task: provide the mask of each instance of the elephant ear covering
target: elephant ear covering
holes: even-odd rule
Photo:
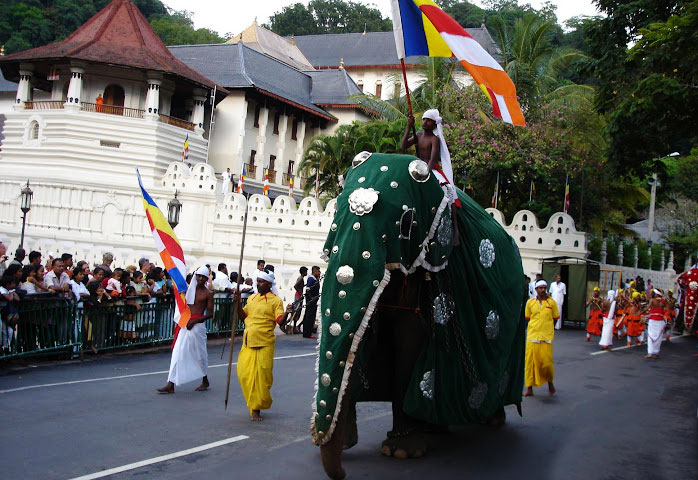
[[[311,434],[315,444],[322,445],[331,438],[361,341],[382,292],[389,281],[391,270],[399,270],[408,275],[421,268],[430,272],[439,288],[430,299],[434,310],[422,312],[429,320],[430,334],[415,368],[405,400],[405,411],[414,417],[440,424],[470,423],[484,418],[501,406],[520,401],[523,379],[524,326],[523,321],[524,280],[521,262],[515,243],[495,220],[465,194],[459,191],[462,208],[455,208],[461,244],[454,248],[452,242],[451,198],[423,162],[411,155],[358,154],[346,177],[344,190],[337,200],[337,211],[323,251],[329,260],[321,295],[321,325],[319,331],[316,392],[311,421]]]

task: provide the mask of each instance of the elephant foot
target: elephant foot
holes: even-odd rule
[[[419,432],[412,432],[403,435],[393,436],[389,433],[388,437],[383,442],[381,446],[381,453],[386,456],[391,456],[400,459],[415,458],[419,458],[425,455],[427,451],[427,444],[423,435]]]
[[[338,450],[336,445],[328,445],[320,446],[320,452],[324,470],[328,477],[334,480],[341,480],[345,478],[346,474],[341,464],[341,449]]]
[[[493,415],[486,419],[480,422],[481,425],[490,426],[496,427],[504,425],[506,422],[506,413],[504,407],[500,407]]]

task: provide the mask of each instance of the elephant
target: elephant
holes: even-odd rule
[[[519,248],[496,220],[462,191],[440,184],[425,162],[409,155],[362,152],[355,157],[345,177],[345,182],[322,254],[328,263],[321,298],[321,319],[318,336],[317,377],[311,422],[311,440],[320,447],[324,470],[333,479],[345,478],[340,453],[357,442],[355,403],[359,401],[391,401],[394,426],[381,446],[382,454],[399,458],[419,457],[427,453],[426,431],[473,423],[503,423],[505,405],[520,405],[522,395],[525,328],[524,305],[527,296]]]

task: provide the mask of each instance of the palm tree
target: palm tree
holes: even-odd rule
[[[516,86],[520,104],[525,113],[543,106],[555,106],[561,104],[589,104],[593,101],[594,89],[587,85],[580,85],[562,81],[562,75],[572,64],[587,59],[585,55],[578,51],[565,47],[557,47],[550,42],[550,34],[555,26],[553,22],[531,14],[516,20],[513,29],[509,28],[501,17],[494,17],[492,23],[495,37],[501,49],[504,68]]]

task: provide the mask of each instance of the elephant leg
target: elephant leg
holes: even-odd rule
[[[338,416],[333,434],[330,440],[325,444],[320,446],[320,452],[324,470],[328,477],[334,480],[339,480],[344,479],[346,475],[341,463],[341,456],[344,444],[346,425],[348,417],[348,407],[343,405]]]
[[[416,314],[402,310],[396,310],[386,309],[386,318],[391,329],[394,357],[394,372],[392,388],[393,394],[392,402],[393,428],[388,434],[381,447],[381,453],[398,458],[417,458],[426,454],[427,446],[424,434],[424,423],[406,414],[403,408],[405,395],[413,373],[414,366],[422,350],[427,330]]]
[[[356,406],[355,402],[345,406],[348,410],[347,414],[344,438],[343,450],[347,450],[357,444],[358,440],[358,430],[357,425]]]
[[[496,411],[488,418],[482,421],[481,420],[481,424],[487,426],[495,426],[495,427],[504,425],[506,421],[506,413],[503,406]]]

